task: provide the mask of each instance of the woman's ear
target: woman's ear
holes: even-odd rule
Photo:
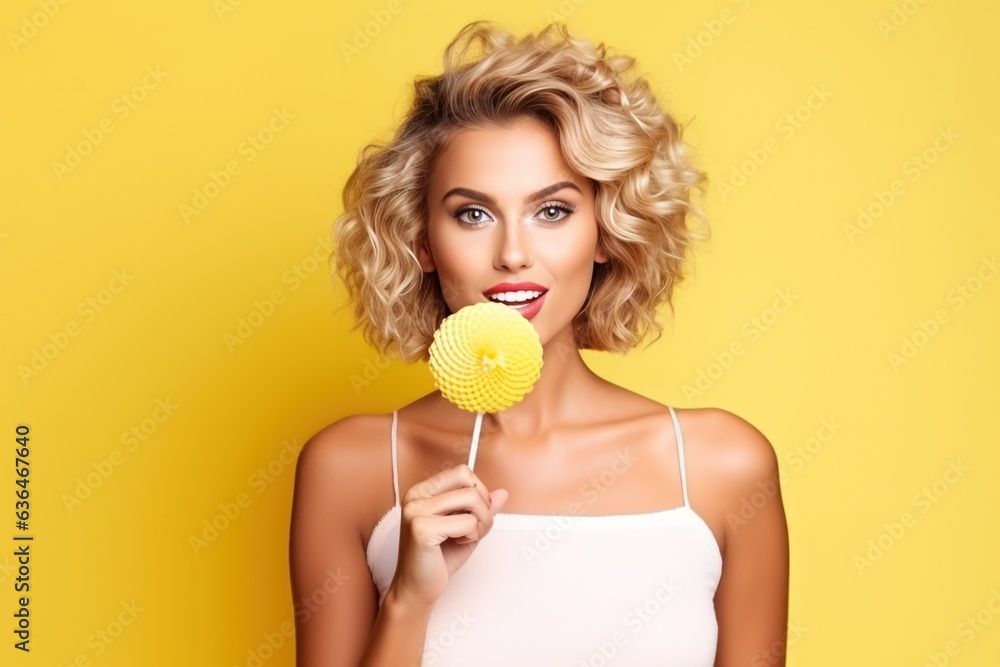
[[[595,253],[594,261],[601,264],[605,263],[610,260],[604,249],[602,241],[599,236]]]
[[[417,249],[417,257],[421,267],[425,273],[430,273],[436,271],[436,266],[429,248],[429,244],[426,235],[418,242]]]

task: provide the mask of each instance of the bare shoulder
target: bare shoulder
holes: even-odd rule
[[[735,491],[753,486],[758,481],[772,479],[777,474],[778,466],[777,456],[771,443],[763,433],[747,420],[725,409],[714,407],[688,409],[675,409],[685,434],[685,442],[692,442],[691,455],[697,457],[701,467],[710,469],[714,484],[724,485]]]
[[[299,455],[296,467],[296,487],[309,486],[314,492],[313,497],[331,507],[335,507],[342,517],[345,510],[350,513],[350,523],[360,528],[367,511],[376,499],[372,497],[373,477],[377,478],[383,465],[379,443],[388,439],[387,415],[371,414],[356,414],[343,417],[319,430],[306,442]]]
[[[311,436],[303,447],[300,459],[308,454],[312,459],[327,460],[334,457],[355,455],[369,448],[376,432],[383,429],[387,415],[371,414],[353,414],[341,418],[324,427]]]
[[[749,518],[764,515],[771,516],[771,521],[754,521],[756,527],[784,525],[784,512],[781,497],[777,456],[772,445],[759,429],[742,417],[721,408],[707,407],[676,410],[684,437],[686,462],[692,505],[708,524],[715,536],[725,560],[729,558],[730,544]],[[753,531],[743,531],[744,536]],[[777,502],[765,502],[773,498]]]
[[[363,466],[371,457],[374,442],[384,428],[385,416],[372,414],[356,414],[346,416],[324,427],[311,436],[302,449],[298,459],[298,469],[311,468],[330,474],[338,470],[343,470]]]

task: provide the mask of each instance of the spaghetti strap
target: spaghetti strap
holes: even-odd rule
[[[394,493],[394,505],[400,505],[398,482],[397,477],[397,449],[396,438],[397,416],[397,411],[394,409],[391,433],[391,447],[392,473]]]
[[[678,418],[672,406],[668,406],[673,421],[676,438],[682,491],[684,506],[689,506],[689,501],[687,489],[683,440]]]

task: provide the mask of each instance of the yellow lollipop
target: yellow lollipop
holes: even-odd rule
[[[536,331],[529,321],[512,308],[497,302],[480,302],[462,308],[445,319],[434,334],[434,340],[429,349],[429,366],[437,387],[447,399],[462,409],[473,412],[497,412],[518,402],[529,392],[540,375],[542,364],[542,348]]]
[[[498,302],[481,302],[464,307],[445,319],[434,334],[434,339],[429,349],[429,366],[437,387],[448,400],[462,409],[477,413],[470,452],[469,467],[474,468],[484,412],[497,412],[521,400],[532,388],[539,376],[543,361],[542,348],[537,333],[527,319],[513,309]]]

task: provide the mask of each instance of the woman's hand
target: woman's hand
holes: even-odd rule
[[[508,498],[505,488],[490,492],[467,464],[460,464],[413,485],[402,497],[399,551],[396,571],[390,587],[398,598],[409,604],[431,606],[443,593],[451,576],[468,560],[480,540],[488,534],[493,524],[493,516],[502,509]]]

